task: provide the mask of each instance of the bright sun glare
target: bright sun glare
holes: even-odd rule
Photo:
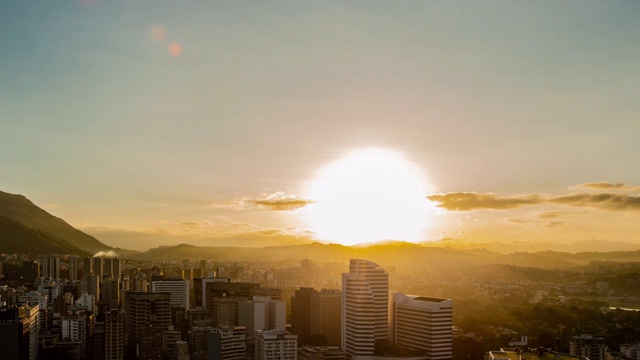
[[[429,215],[432,210],[430,204],[425,198],[425,180],[418,168],[399,153],[393,151],[378,149],[368,149],[353,152],[321,169],[309,185],[306,194],[314,203],[308,206],[303,213],[311,228],[319,239],[346,245],[379,241],[390,239],[416,242],[421,239],[424,230],[429,221]]]

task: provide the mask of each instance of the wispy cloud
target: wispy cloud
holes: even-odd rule
[[[527,223],[528,221],[520,219],[513,218],[509,218],[504,220],[507,222],[512,223]]]
[[[561,216],[561,213],[559,212],[544,212],[537,215],[537,218],[546,220],[547,219],[553,219],[557,218]]]
[[[312,200],[302,198],[292,194],[287,194],[284,192],[281,191],[273,193],[263,193],[255,197],[247,197],[237,198],[230,200],[222,201],[207,205],[208,208],[224,208],[234,210],[243,210],[247,211],[259,209],[261,210],[280,211],[287,211],[299,209],[312,203]]]
[[[640,195],[636,196],[622,193],[576,193],[559,196],[552,196],[536,194],[513,197],[503,197],[492,193],[460,192],[437,194],[426,196],[429,200],[437,202],[439,207],[452,211],[465,211],[486,209],[499,210],[508,210],[527,206],[548,204],[590,208],[613,211],[640,211]],[[536,216],[540,219],[550,220],[560,217],[560,212],[545,212]],[[632,188],[624,185],[617,188]],[[518,222],[513,219],[506,219],[510,222]]]
[[[632,191],[640,191],[640,186],[634,186],[621,183],[611,183],[602,181],[600,182],[592,182],[580,184],[575,186],[577,188],[581,188],[599,190],[609,190]]]
[[[495,209],[499,210],[519,208],[523,206],[540,204],[544,201],[540,195],[532,195],[516,197],[501,197],[492,193],[481,194],[476,192],[454,192],[445,194],[437,194],[426,196],[430,200],[439,203],[437,206],[448,210],[459,211],[465,211],[481,209]]]
[[[632,196],[625,194],[602,193],[596,194],[578,193],[554,198],[547,200],[551,203],[579,207],[590,207],[615,211],[632,210],[636,211],[640,210],[640,196]]]
[[[313,202],[311,200],[300,198],[294,195],[288,195],[283,192],[278,192],[270,194],[262,194],[256,199],[252,202],[259,207],[266,208],[272,210],[280,211],[293,210],[303,207]]]

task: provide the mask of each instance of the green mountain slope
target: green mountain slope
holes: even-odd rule
[[[24,196],[11,194],[0,191],[0,216],[13,220],[23,225],[28,228],[34,229],[51,235],[56,238],[63,239],[72,245],[79,248],[92,253],[103,250],[108,250],[111,248],[99,241],[95,238],[74,228],[63,220],[48,213],[34,204]]]
[[[48,233],[39,230],[31,229],[20,223],[6,217],[0,216],[0,252],[14,254],[12,253],[38,255],[61,254],[70,254],[84,256],[90,255],[90,253],[77,247],[62,239]]]

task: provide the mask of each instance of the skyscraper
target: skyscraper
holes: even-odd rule
[[[316,292],[311,295],[311,303],[310,332],[310,336],[320,335],[326,338],[326,346],[341,346],[341,317],[342,295],[339,290],[329,289],[323,289],[319,292]]]
[[[70,258],[69,261],[69,280],[78,280],[78,258]]]
[[[156,355],[154,349],[151,345],[155,343],[161,352],[162,335],[163,331],[168,329],[171,322],[171,316],[170,293],[165,293],[127,292],[126,307],[125,313],[128,318],[127,322],[128,332],[128,345],[131,352],[137,353],[139,357],[144,357],[144,352],[149,351],[153,353],[152,357]]]
[[[0,307],[0,346],[2,359],[13,360],[21,360],[25,359],[34,360],[38,358],[38,305],[31,307],[26,306],[14,307]]]
[[[112,309],[105,313],[105,360],[122,360],[124,357],[124,322],[125,324],[124,313],[122,310]]]
[[[311,288],[303,287],[295,291],[295,296],[292,297],[292,320],[293,330],[298,337],[298,344],[303,345],[314,343],[310,341],[319,335],[327,340],[322,345],[339,346],[341,345],[341,311],[342,299],[341,292],[337,290],[324,289],[319,292]],[[317,343],[313,345],[321,345]]]
[[[376,345],[380,346],[388,340],[388,273],[377,264],[367,260],[357,259],[351,259],[349,273],[342,273],[342,346],[348,358],[355,356],[373,356]]]
[[[42,269],[44,277],[49,277],[55,279],[60,279],[60,263],[59,258],[51,257],[44,257],[43,260],[43,264]]]
[[[189,309],[190,302],[189,295],[190,294],[188,281],[181,279],[162,279],[160,280],[153,280],[151,286],[151,292],[166,292],[171,294],[171,299],[170,301],[172,306],[179,306],[184,308]]]
[[[433,360],[452,359],[452,300],[448,299],[407,295],[400,293],[390,292],[389,321],[390,338],[395,343],[408,348],[425,351],[427,358]]]

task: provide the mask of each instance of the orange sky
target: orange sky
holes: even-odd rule
[[[426,209],[420,235],[425,240],[448,238],[472,241],[640,241],[640,173],[637,168],[640,125],[639,3],[633,2],[501,2],[449,1],[443,2],[331,1],[300,3],[221,2],[209,3],[98,1],[65,3],[9,1],[0,5],[0,141],[0,190],[23,194],[45,209],[112,245],[141,249],[174,243],[265,245],[272,243],[323,240],[304,213],[320,201],[309,197],[307,186],[322,177],[322,168],[362,149],[382,149],[399,154],[419,175]],[[341,211],[356,217],[371,209],[399,206],[391,194],[403,194],[404,187],[389,186],[371,195],[376,200],[384,192],[388,203],[361,201]],[[393,212],[412,216],[422,205]],[[366,218],[354,228],[366,228]]]

